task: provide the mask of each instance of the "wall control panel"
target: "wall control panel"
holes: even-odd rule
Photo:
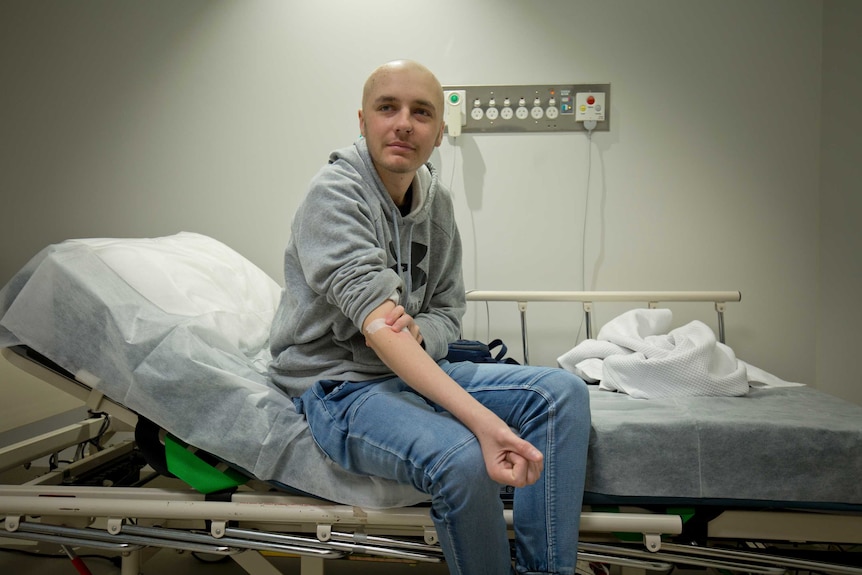
[[[580,92],[576,94],[575,103],[575,114],[576,120],[581,121],[593,120],[599,123],[605,119],[606,107],[606,98],[604,93],[600,92],[595,93],[589,92]]]
[[[610,131],[610,84],[547,84],[541,85],[458,86],[444,86],[444,92],[446,109],[447,133],[453,137],[462,133],[525,132],[552,132],[585,131],[584,121],[596,121],[594,131]]]

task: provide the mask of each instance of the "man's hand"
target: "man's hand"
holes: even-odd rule
[[[406,329],[417,342],[421,345],[423,340],[419,327],[412,316],[407,313],[403,306],[397,305],[385,316],[386,325],[390,326],[394,332],[399,332]]]
[[[481,445],[487,471],[492,480],[502,484],[517,487],[523,487],[535,483],[540,477],[543,467],[543,455],[532,445],[518,436],[505,424],[489,434],[478,437]]]

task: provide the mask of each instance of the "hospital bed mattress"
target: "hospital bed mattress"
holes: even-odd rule
[[[752,388],[744,397],[679,397],[643,400],[591,386],[592,429],[586,486],[586,501],[594,503],[606,502],[728,505],[862,510],[862,407],[807,387]]]
[[[248,261],[217,241],[193,233],[152,240],[74,240],[46,248],[0,291],[0,347],[26,345],[51,359],[78,379],[126,407],[156,422],[181,440],[205,450],[263,480],[277,482],[332,501],[373,508],[398,507],[422,502],[424,495],[402,485],[348,473],[334,465],[317,448],[291,401],[269,382],[266,371],[268,329],[281,289]],[[735,398],[696,397],[638,400],[621,394],[591,389],[592,433],[588,461],[587,502],[718,501],[760,505],[846,507],[862,510],[862,490],[856,481],[862,474],[862,409],[807,387],[754,389],[747,396]]]

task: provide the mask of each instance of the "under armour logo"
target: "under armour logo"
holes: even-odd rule
[[[410,272],[411,276],[413,292],[426,285],[427,281],[427,273],[418,266],[426,257],[428,250],[427,246],[414,242],[411,245],[411,255],[410,259],[411,265],[404,263],[401,264],[401,272],[404,273]],[[390,242],[389,247],[392,257],[397,261],[397,253],[392,242]],[[397,263],[390,267],[398,274]]]

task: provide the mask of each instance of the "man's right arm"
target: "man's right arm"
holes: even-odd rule
[[[411,320],[405,313],[395,322],[387,322],[396,306],[389,299],[368,315],[362,325],[367,343],[390,369],[417,392],[447,410],[472,431],[480,443],[489,477],[500,483],[520,487],[534,483],[541,475],[543,456],[535,447],[515,434],[502,420],[476,400],[445,373],[423,349],[411,329]]]

